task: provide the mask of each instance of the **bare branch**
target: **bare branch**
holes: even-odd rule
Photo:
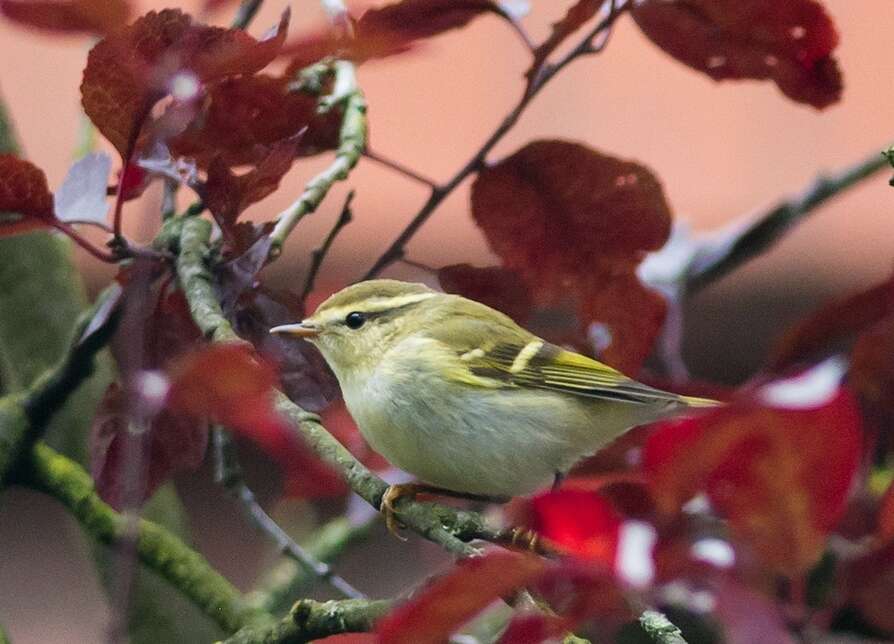
[[[300,297],[302,304],[313,289],[318,272],[335,239],[339,233],[347,224],[351,222],[353,216],[350,206],[354,196],[354,191],[350,191],[343,206],[340,214],[335,223],[320,247],[312,252],[312,259]]]

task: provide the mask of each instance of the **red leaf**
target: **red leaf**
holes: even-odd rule
[[[267,149],[266,154],[259,162],[257,166],[245,174],[237,175],[232,172],[221,157],[216,157],[209,165],[206,182],[199,190],[204,202],[214,217],[231,246],[235,240],[234,226],[239,215],[252,204],[263,199],[277,189],[280,181],[290,168],[295,157],[298,141],[296,137],[279,143]]]
[[[123,26],[128,22],[132,8],[127,0],[76,0],[50,1],[28,0],[0,0],[0,11],[8,18],[26,26],[56,32],[83,32],[103,35]]]
[[[383,7],[367,10],[361,17],[355,27],[355,38],[360,41],[389,41],[398,47],[401,43],[408,44],[415,40],[435,36],[446,31],[463,27],[475,18],[485,13],[504,14],[498,3],[491,0],[403,0]]]
[[[107,391],[94,417],[90,439],[91,471],[101,498],[119,511],[129,501],[145,501],[174,473],[196,469],[202,462],[207,449],[208,435],[207,424],[190,417],[163,410],[153,419],[143,436],[132,435],[128,430],[128,417],[125,397],[118,384],[112,384]],[[123,472],[129,441],[138,442],[144,456],[138,460],[143,465],[143,473]],[[142,488],[138,497],[130,499],[128,486],[139,480]]]
[[[532,291],[539,304],[553,304],[570,301],[576,307],[583,336],[592,322],[605,324],[611,338],[603,359],[628,372],[635,372],[645,358],[659,330],[664,313],[664,300],[641,285],[633,271],[646,252],[660,248],[670,233],[670,212],[660,185],[650,170],[638,164],[609,157],[580,144],[560,141],[537,141],[481,172],[472,187],[472,212],[493,250],[500,256],[506,268],[516,270]]]
[[[669,2],[661,0],[646,0],[634,4],[632,12],[637,24],[649,38],[670,55],[717,80],[730,79],[772,79],[789,98],[821,109],[838,101],[842,90],[842,81],[837,62],[831,55],[838,43],[838,35],[834,25],[822,6],[815,0],[680,0]]]
[[[621,519],[612,506],[595,491],[579,489],[562,489],[540,494],[530,500],[530,528],[571,554],[604,565],[609,571],[614,569],[618,546]]]
[[[877,517],[876,535],[882,543],[894,540],[894,485],[890,485],[881,500]]]
[[[894,312],[894,275],[885,281],[866,290],[829,303],[789,330],[777,344],[770,362],[772,370],[779,371],[799,362],[824,357],[832,350],[839,347],[845,340],[852,339],[872,325]]]
[[[451,571],[442,577],[435,580],[423,591],[382,619],[377,628],[381,644],[441,644],[456,630],[492,602],[533,581],[546,570],[546,562],[536,557],[494,549],[482,557],[463,560]]]
[[[201,112],[184,132],[167,143],[175,155],[194,157],[201,166],[205,167],[218,156],[229,166],[259,163],[269,152],[269,147],[303,132],[298,148],[298,154],[308,155],[337,146],[341,115],[337,109],[323,115],[316,114],[316,100],[313,96],[296,92],[288,92],[288,79],[258,75],[230,78],[215,84],[210,88]]]
[[[54,215],[53,196],[49,190],[44,172],[29,162],[11,155],[0,155],[0,237],[51,226],[55,219]]]
[[[239,74],[251,74],[265,67],[276,55],[284,40],[288,19],[288,11],[284,15],[275,36],[259,42],[241,30],[220,28],[194,24],[189,16],[177,10],[168,9],[160,12],[150,12],[123,30],[100,41],[90,52],[81,87],[82,101],[85,111],[99,130],[115,146],[125,159],[129,158],[143,122],[155,102],[170,92],[170,82],[180,74],[184,79],[191,75],[196,83]]]
[[[530,291],[517,272],[500,267],[492,267],[478,268],[465,263],[442,267],[438,272],[438,279],[443,290],[449,293],[459,294],[483,303],[504,313],[520,324],[524,324],[533,308]]]
[[[894,614],[891,610],[890,598],[894,592],[894,542],[889,542],[879,548],[874,549],[867,554],[847,563],[845,580],[841,585],[843,589],[848,591],[849,599],[863,617],[876,627],[888,633],[894,633]]]
[[[644,463],[659,510],[670,516],[699,491],[706,491],[714,507],[728,518],[734,534],[751,544],[763,561],[775,570],[794,575],[806,571],[822,552],[826,536],[841,516],[861,457],[861,420],[855,400],[845,389],[828,386],[829,362],[796,379],[772,383],[725,406],[697,416],[661,423],[646,444]],[[784,400],[800,390],[811,396],[810,389],[822,390],[819,398],[793,407]]]
[[[600,8],[604,5],[604,0],[579,0],[571,6],[561,20],[553,24],[550,36],[534,50],[534,60],[526,75],[530,83],[551,53],[557,49],[565,39],[596,15]]]

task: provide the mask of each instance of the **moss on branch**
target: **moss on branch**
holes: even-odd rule
[[[263,611],[249,606],[237,589],[211,567],[206,560],[177,537],[158,524],[144,519],[132,520],[114,510],[99,498],[90,475],[78,464],[40,442],[32,449],[26,484],[59,500],[79,522],[87,533],[101,543],[112,546],[133,542],[140,562],[177,588],[226,632],[233,633],[244,627],[269,621],[271,617]]]
[[[272,626],[248,627],[226,640],[223,644],[299,644],[341,633],[367,632],[373,629],[376,621],[391,609],[392,602],[385,600],[336,600],[323,602],[307,599],[296,602],[285,618]]]

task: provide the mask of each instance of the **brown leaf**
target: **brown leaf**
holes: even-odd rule
[[[231,246],[235,240],[234,226],[239,215],[252,204],[263,199],[277,189],[280,181],[290,168],[295,157],[299,137],[288,139],[268,148],[256,167],[244,174],[237,175],[232,172],[221,157],[216,157],[209,165],[206,182],[198,189],[203,201],[214,217]]]
[[[449,293],[459,294],[492,307],[506,314],[518,323],[522,325],[531,313],[533,304],[529,290],[519,274],[514,271],[500,267],[490,267],[480,268],[465,264],[458,264],[444,267],[438,270],[438,279],[443,290]]]
[[[358,21],[355,27],[355,38],[360,41],[377,39],[382,41],[390,40],[397,44],[435,36],[446,31],[463,27],[475,18],[485,13],[492,13],[503,16],[504,12],[494,0],[403,0],[382,7],[367,10]]]
[[[0,155],[0,237],[50,226],[55,219],[54,212],[53,196],[48,187],[46,177],[43,171],[29,162],[11,155]]]
[[[174,155],[194,157],[199,165],[205,167],[216,157],[229,166],[259,163],[269,151],[269,147],[303,132],[297,154],[306,155],[337,147],[341,115],[337,109],[323,115],[316,114],[316,99],[310,95],[287,91],[288,79],[262,75],[228,78],[210,87],[202,109],[193,122],[183,133],[167,142]]]
[[[834,24],[817,0],[792,0],[785,2],[774,0],[645,0],[632,6],[633,17],[646,35],[670,55],[717,80],[732,79],[772,79],[789,98],[821,109],[839,101],[842,89],[841,73],[832,54],[838,43],[838,35]]]
[[[260,70],[273,60],[282,44],[288,22],[288,11],[284,14],[277,33],[272,37],[259,42],[241,30],[219,28],[195,24],[189,16],[177,10],[167,9],[160,12],[150,12],[125,29],[100,41],[90,52],[81,87],[83,107],[95,125],[125,158],[129,157],[143,123],[155,102],[170,92],[170,82],[179,74],[185,78],[191,75],[196,83],[210,81],[231,75],[250,74]]]
[[[472,187],[472,214],[505,267],[517,271],[531,290],[538,304],[559,304],[570,302],[576,310],[583,335],[592,323],[602,323],[611,339],[604,358],[624,371],[635,372],[645,358],[659,330],[664,313],[663,299],[644,288],[633,273],[646,252],[660,248],[669,234],[671,214],[658,181],[648,169],[636,163],[613,158],[579,144],[561,141],[537,141],[481,172]]]
[[[130,3],[125,0],[70,0],[57,2],[34,0],[0,0],[0,12],[11,20],[29,27],[55,32],[80,32],[103,35],[122,27],[128,22],[131,12]]]
[[[579,0],[571,6],[561,20],[552,24],[552,29],[548,38],[534,50],[534,60],[526,75],[530,83],[547,59],[562,43],[565,39],[596,15],[600,8],[604,4],[603,0]]]

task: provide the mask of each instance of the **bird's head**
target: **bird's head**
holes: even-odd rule
[[[422,284],[388,280],[371,280],[352,285],[334,294],[320,304],[314,314],[299,323],[274,327],[269,332],[281,335],[304,338],[317,346],[341,382],[348,373],[366,373],[373,368],[384,353],[415,328],[419,327],[426,314],[438,300],[449,297]]]

